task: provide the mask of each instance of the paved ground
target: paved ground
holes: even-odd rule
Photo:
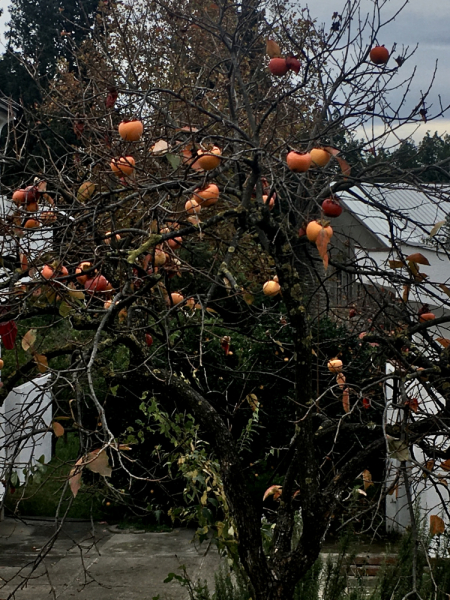
[[[188,598],[187,591],[175,582],[164,584],[164,580],[170,572],[181,574],[180,565],[185,565],[188,573],[193,581],[206,579],[213,591],[214,572],[218,569],[220,560],[214,547],[204,543],[200,546],[192,543],[193,531],[179,529],[169,533],[117,533],[105,524],[96,524],[93,532],[90,523],[70,522],[65,524],[51,548],[48,543],[55,531],[54,522],[6,520],[0,523],[0,600],[47,600],[53,598],[84,600],[134,600],[141,597],[150,600],[159,595],[160,600],[184,600]],[[38,559],[45,555],[41,563],[37,566]]]

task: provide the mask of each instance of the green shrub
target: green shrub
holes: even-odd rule
[[[396,550],[397,560],[395,564],[387,564],[382,567],[378,576],[370,579],[359,574],[349,579],[350,573],[347,567],[355,559],[356,549],[351,535],[346,535],[341,541],[338,556],[324,561],[320,558],[296,586],[293,600],[402,600],[413,590],[412,577],[413,553],[413,537],[409,533],[402,537],[399,546]],[[450,559],[446,558],[450,544],[449,539],[442,536],[439,556],[431,561],[431,572],[424,551],[418,553],[417,568],[417,595],[414,600],[447,600],[450,596]],[[230,570],[225,561],[215,576],[215,589],[213,594],[209,592],[206,582],[194,584],[190,581],[185,570],[183,577],[177,576],[189,590],[190,600],[251,600],[254,596],[251,590],[251,585],[241,568]],[[421,532],[419,548],[427,547],[430,540],[426,532]]]

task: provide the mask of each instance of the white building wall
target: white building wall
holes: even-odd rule
[[[46,374],[16,388],[8,394],[0,410],[0,482],[7,479],[9,469],[16,473],[21,484],[25,482],[28,474],[32,471],[41,456],[47,464],[52,457],[52,431],[36,433],[50,427],[52,420],[52,399],[50,387],[51,375]],[[0,483],[0,507],[5,490],[4,484]]]
[[[419,248],[402,244],[401,251],[405,257],[415,253],[419,252],[429,261],[430,265],[419,265],[420,271],[428,276],[425,285],[412,286],[410,293],[410,301],[421,304],[428,303],[437,316],[441,316],[443,312],[439,312],[440,299],[448,301],[448,297],[438,286],[438,284],[444,284],[450,287],[450,267],[448,258],[442,253],[437,252],[425,247]],[[396,272],[399,274],[407,275],[406,269],[393,271],[389,265],[389,261],[394,259],[398,261],[398,257],[393,255],[391,250],[378,249],[376,250],[356,249],[356,254],[360,266],[366,266],[369,268],[375,264],[380,268],[392,273]],[[369,277],[362,275],[362,284],[383,286],[388,289],[393,287],[389,281],[382,277]],[[402,284],[398,284],[397,295],[401,295],[403,288]],[[431,288],[434,296],[427,294],[427,287]]]
[[[427,459],[421,449],[417,445],[413,445],[410,450],[410,459],[406,462],[411,498],[419,519],[419,526],[428,529],[431,515],[436,515],[443,519],[448,532],[450,525],[450,492],[444,478],[448,473],[438,466],[444,461],[437,459],[431,469],[433,475],[427,475],[419,466],[426,466]],[[411,523],[411,517],[407,499],[407,491],[401,474],[400,461],[395,458],[389,457],[387,463],[387,489],[393,487],[392,493],[386,496],[386,526],[388,531],[404,531]],[[409,398],[417,398],[419,411],[434,415],[439,409],[439,401],[444,400],[436,393],[436,399],[431,398],[422,384],[415,381],[406,390]],[[387,411],[386,420],[388,424],[400,423],[403,418],[403,410],[392,406],[393,379],[386,383],[385,392],[387,404]],[[433,441],[436,448],[442,450],[448,448],[450,441],[444,436],[438,435],[432,441],[429,437],[428,442]],[[394,371],[393,365],[388,364],[386,370],[388,374]],[[434,538],[432,544],[437,545],[438,539]]]

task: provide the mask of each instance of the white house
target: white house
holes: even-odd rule
[[[403,282],[387,277],[385,273],[396,274],[389,261],[404,261],[406,257],[419,252],[429,261],[429,265],[419,267],[427,275],[425,286],[419,283],[411,287],[409,299],[415,312],[425,302],[438,317],[449,312],[450,298],[439,286],[443,284],[450,288],[450,247],[445,236],[450,234],[445,222],[450,211],[450,187],[439,185],[423,185],[420,191],[405,184],[391,184],[369,185],[364,184],[339,195],[345,208],[343,214],[332,223],[335,231],[351,241],[351,255],[368,268],[360,283],[365,286],[382,287],[397,296],[403,294]],[[415,445],[408,450],[407,472],[409,491],[405,486],[398,458],[388,458],[387,473],[387,489],[391,488],[386,500],[387,529],[400,531],[411,524],[411,516],[407,501],[409,496],[415,504],[420,506],[420,516],[427,527],[432,515],[442,518],[448,527],[450,523],[449,515],[444,508],[449,505],[448,473],[437,465],[429,464],[430,473],[426,473],[419,465],[425,466],[426,459],[421,449]],[[415,380],[407,388],[408,396],[418,399],[420,410],[432,414],[437,413],[441,399],[437,393],[433,399],[421,383]],[[385,383],[385,393],[387,402],[386,423],[395,424],[403,418],[405,412],[392,406],[394,383],[390,380]],[[446,324],[429,329],[437,337],[450,338],[450,325]],[[441,435],[434,439],[435,446],[445,450],[450,441]],[[386,373],[394,372],[394,367],[388,363]],[[438,237],[441,243],[440,249],[435,242]],[[432,543],[437,544],[438,537]]]
[[[410,301],[421,303],[427,302],[439,312],[442,308],[442,301],[448,298],[439,287],[439,283],[450,286],[450,236],[449,241],[448,252],[438,249],[433,240],[450,235],[448,227],[442,227],[433,237],[429,236],[436,224],[445,222],[450,212],[450,186],[434,185],[423,185],[420,189],[399,183],[372,185],[363,184],[339,195],[346,209],[333,225],[334,229],[350,239],[356,256],[367,266],[375,265],[392,273],[389,260],[401,260],[414,253],[421,252],[431,265],[421,268],[427,275],[426,286],[418,286],[411,290]],[[376,284],[388,288],[392,288],[392,281],[375,274],[371,276],[363,276],[363,283],[370,285]],[[433,289],[431,296],[425,288]],[[395,290],[402,290],[400,282]]]

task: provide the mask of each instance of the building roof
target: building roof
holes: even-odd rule
[[[339,196],[343,203],[352,214],[379,239],[383,245],[392,246],[392,236],[400,243],[416,246],[430,245],[429,239],[430,233],[435,224],[446,219],[450,212],[450,185],[421,185],[419,189],[408,184],[396,183],[390,184],[384,183],[377,185],[361,184],[346,192],[341,192]]]

